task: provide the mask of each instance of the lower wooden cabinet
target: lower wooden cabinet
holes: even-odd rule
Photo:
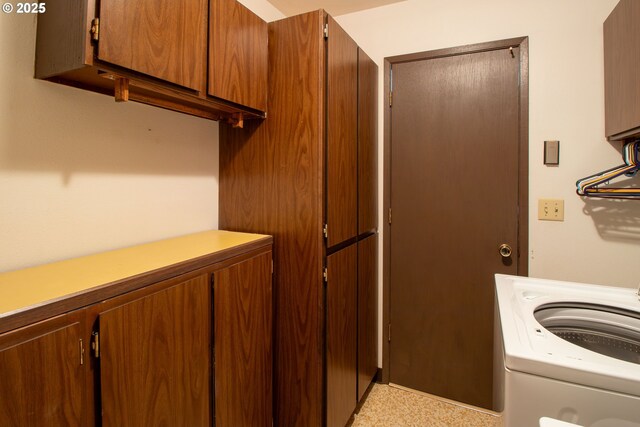
[[[207,273],[182,281],[168,288],[100,313],[98,317],[100,350],[99,355],[99,366],[102,427],[148,427],[164,425],[177,426],[205,426],[210,422],[211,334],[211,299],[210,284]]]
[[[332,254],[327,257],[327,282],[326,289],[327,308],[326,325],[327,417],[327,427],[344,427],[356,407],[357,356],[357,313],[356,309],[357,293],[357,245],[353,244]]]
[[[362,399],[367,389],[377,374],[377,306],[377,237],[377,233],[358,241],[358,299],[357,303],[358,323],[358,375],[357,392],[358,402]]]
[[[326,325],[327,427],[341,427],[345,426],[373,380],[377,372],[377,271],[376,267],[377,243],[377,233],[363,237],[355,243],[330,254],[327,258],[326,310]]]
[[[0,426],[79,426],[100,425],[104,427],[198,426],[235,427],[272,426],[272,253],[269,247],[249,253],[242,253],[230,259],[167,279],[35,324],[0,334]]]
[[[0,335],[0,426],[26,427],[31,426],[79,426],[86,426],[86,394],[85,374],[87,365],[86,356],[81,350],[85,347],[83,313],[79,311],[64,315],[4,334]]]
[[[214,309],[215,413],[215,425],[235,427],[272,427],[272,299],[271,274],[271,253],[255,257],[214,273]]]

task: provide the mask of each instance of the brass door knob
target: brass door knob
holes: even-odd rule
[[[512,249],[509,244],[504,243],[506,244],[501,244],[499,247],[499,252],[501,256],[505,258],[509,258],[510,257],[512,253]]]

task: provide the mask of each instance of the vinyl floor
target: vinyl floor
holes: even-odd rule
[[[502,423],[499,415],[489,411],[485,411],[455,403],[451,401],[443,400],[427,394],[397,387],[392,385],[374,384],[359,411],[354,417],[350,427],[501,427]]]

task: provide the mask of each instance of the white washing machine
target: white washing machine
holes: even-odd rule
[[[587,427],[640,427],[640,303],[636,290],[630,289],[501,275],[496,275],[496,301],[494,380],[494,408],[503,413],[504,427],[539,427],[541,418],[567,422]]]

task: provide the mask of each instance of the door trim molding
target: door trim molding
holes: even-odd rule
[[[528,179],[529,113],[529,75],[528,36],[496,41],[428,51],[389,57],[384,58],[384,85],[383,100],[384,108],[383,133],[384,147],[383,220],[383,277],[382,368],[380,382],[389,383],[390,371],[390,348],[388,336],[389,331],[388,326],[390,318],[390,225],[388,220],[391,198],[391,108],[388,101],[391,77],[390,72],[392,65],[407,62],[504,49],[511,47],[519,47],[520,79],[519,102],[519,119],[520,123],[518,147],[519,159],[519,180],[518,251],[517,266],[519,275],[528,276]]]

